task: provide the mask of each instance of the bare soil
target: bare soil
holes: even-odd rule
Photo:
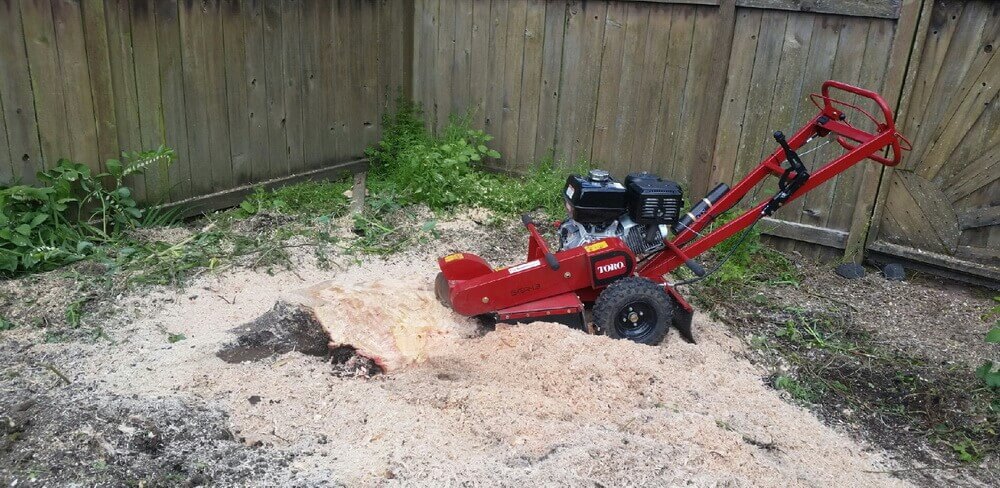
[[[911,466],[909,460],[800,405],[770,386],[773,373],[746,343],[742,332],[700,313],[694,317],[698,345],[686,344],[673,333],[660,347],[648,347],[542,323],[499,328],[484,335],[475,322],[441,310],[429,294],[437,256],[458,250],[471,250],[500,265],[515,263],[524,251],[520,231],[489,224],[483,215],[471,214],[437,224],[441,239],[384,259],[329,255],[321,268],[310,253],[293,253],[294,270],[273,272],[238,269],[198,277],[182,289],[146,288],[95,300],[80,330],[102,330],[101,339],[83,334],[46,342],[46,324],[29,325],[32,317],[58,321],[76,284],[63,272],[0,284],[5,315],[29,324],[0,334],[0,483],[33,486],[62,484],[171,486],[228,485],[438,485],[442,484],[616,486],[647,485],[801,486],[892,486],[910,483],[892,472]],[[329,281],[364,298],[344,316],[406,317],[431,321],[453,332],[439,336],[416,362],[385,375],[345,349],[324,354],[315,329],[288,304],[298,289]],[[379,292],[403,283],[422,300],[395,300]],[[902,328],[880,340],[910,344]],[[921,484],[944,484],[941,478],[910,478]],[[964,360],[980,357],[963,349]],[[873,301],[856,307],[883,307]],[[959,345],[967,336],[955,333]]]

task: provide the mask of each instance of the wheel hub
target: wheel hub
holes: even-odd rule
[[[640,338],[651,332],[655,328],[657,318],[655,310],[647,303],[638,300],[623,307],[618,314],[617,327],[619,334],[622,336],[634,339]]]

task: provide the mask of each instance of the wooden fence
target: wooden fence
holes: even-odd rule
[[[379,134],[381,115],[398,89],[422,102],[437,128],[452,114],[470,114],[474,125],[491,133],[504,158],[491,164],[516,172],[545,157],[599,164],[618,174],[649,169],[681,181],[695,197],[717,182],[737,180],[772,147],[771,131],[795,129],[816,111],[807,98],[825,79],[837,79],[879,91],[897,108],[899,128],[914,141],[914,149],[894,171],[866,162],[789,206],[763,226],[769,234],[790,239],[779,245],[814,254],[905,258],[1000,282],[1000,57],[994,55],[1000,33],[1000,3],[983,0],[359,0],[0,0],[0,182],[34,181],[34,173],[67,156],[97,169],[120,152],[165,144],[178,150],[178,163],[132,182],[140,199],[172,203],[357,161]],[[835,144],[810,153],[805,162],[812,166],[836,153]]]
[[[400,88],[409,92],[412,10],[409,0],[349,0],[333,2],[310,0],[241,1],[237,0],[0,0],[0,183],[14,181],[34,182],[36,170],[52,167],[59,158],[71,158],[100,171],[103,161],[124,151],[168,145],[176,150],[179,161],[168,169],[154,169],[132,183],[140,199],[153,202],[182,200],[358,159],[367,145],[378,139],[381,113]]]
[[[860,0],[833,2],[814,0],[662,0],[656,1],[416,0],[413,91],[440,127],[451,113],[471,113],[473,124],[493,134],[504,158],[496,163],[501,169],[517,171],[551,154],[560,160],[587,160],[622,176],[629,171],[650,170],[682,181],[696,197],[716,183],[737,180],[773,148],[772,131],[796,129],[817,111],[807,97],[830,78],[878,90],[894,107],[902,97],[898,120],[903,133],[913,137],[915,146],[901,169],[884,173],[875,163],[863,163],[790,205],[764,226],[767,233],[793,240],[781,245],[814,254],[859,256],[865,247],[993,279],[999,279],[998,176],[998,90],[1000,58],[992,55],[1000,25],[1000,1]],[[835,143],[810,153],[804,162],[811,167],[840,152]]]

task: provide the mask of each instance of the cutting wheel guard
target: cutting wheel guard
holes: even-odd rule
[[[860,162],[867,159],[886,166],[896,166],[911,145],[896,129],[892,111],[883,98],[875,92],[833,80],[823,83],[821,93],[809,97],[820,111],[790,137],[780,132],[773,133],[777,148],[731,188],[720,185],[696,206],[697,212],[689,214],[673,228],[673,237],[663,231],[663,246],[639,257],[616,235],[552,253],[529,215],[521,219],[529,235],[527,262],[496,270],[476,255],[459,252],[439,259],[440,275],[435,288],[441,301],[464,316],[488,316],[499,320],[554,319],[561,314],[574,321],[582,315],[582,305],[595,303],[595,326],[600,327],[596,315],[633,324],[629,330],[638,330],[647,312],[656,316],[660,327],[669,320],[689,341],[692,308],[666,280],[666,275],[685,265],[700,277],[706,271],[693,259]],[[721,214],[735,207],[757,186],[771,176],[778,178],[778,193],[753,205],[735,218],[707,233],[700,232]],[[796,151],[815,139],[832,136],[845,151],[811,172],[805,167]],[[878,117],[854,104],[839,100],[830,94],[833,90],[872,101],[878,108]],[[874,130],[864,130],[849,123],[849,116],[859,114],[873,122]],[[648,335],[658,337],[654,343],[662,339],[662,328]],[[616,310],[619,301],[623,310]]]

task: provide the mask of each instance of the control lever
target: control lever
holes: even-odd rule
[[[762,211],[763,215],[770,216],[779,208],[803,185],[808,181],[810,175],[807,169],[796,152],[789,145],[784,135],[781,131],[777,131],[772,135],[782,148],[784,152],[789,165],[780,178],[778,184],[779,190],[771,200],[767,203]]]
[[[531,242],[533,245],[538,247],[550,269],[557,270],[560,268],[560,264],[554,254],[550,252],[544,240],[538,232],[535,223],[530,214],[524,213],[521,217],[523,225],[525,226],[531,235]]]

